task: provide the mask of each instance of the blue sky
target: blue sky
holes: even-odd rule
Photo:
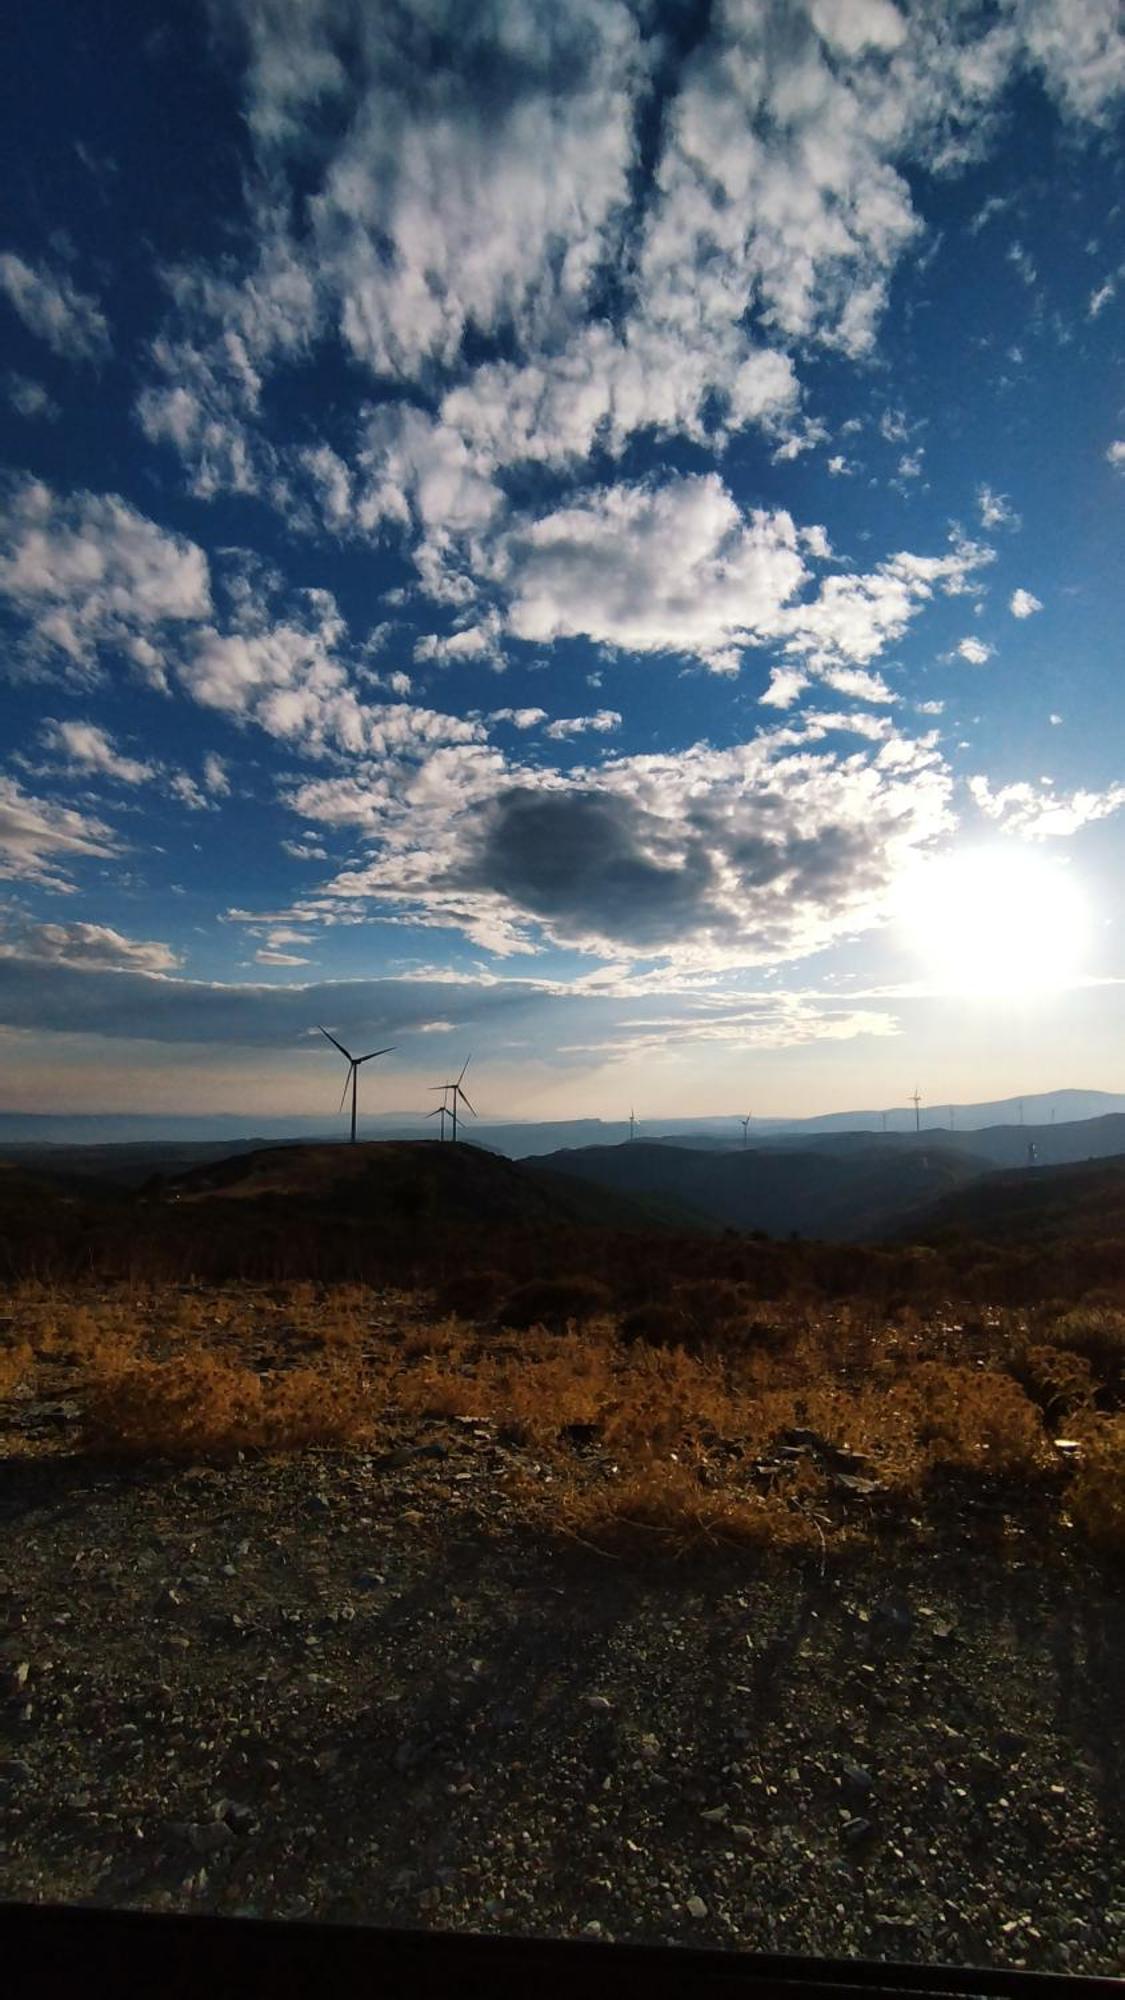
[[[496,1116],[821,1110],[902,1101],[917,1079],[932,1102],[1076,1084],[1121,1089],[1125,427],[1125,39],[1113,0],[1010,0],[992,7],[835,0],[669,5],[234,0],[172,8],[55,2],[19,13],[3,88],[7,196],[0,240],[0,631],[0,1058],[5,1109],[322,1112],[334,1099],[317,1020],[362,1046],[397,1042],[370,1098],[402,1110],[471,1048],[481,1109]]]

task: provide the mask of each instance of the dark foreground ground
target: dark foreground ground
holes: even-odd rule
[[[651,1571],[581,1550],[553,1553],[497,1520],[494,1477],[501,1447],[479,1424],[433,1423],[384,1457],[313,1455],[285,1462],[125,1471],[63,1456],[0,1461],[0,1893],[9,1898],[415,1925],[1094,1972],[1125,1972],[1125,1604],[1112,1575],[987,1512],[950,1511],[948,1534],[837,1564],[770,1567],[744,1552]]]

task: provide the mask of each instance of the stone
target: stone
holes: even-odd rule
[[[693,1894],[687,1898],[685,1906],[687,1912],[693,1919],[700,1920],[705,1918],[708,1914],[708,1907],[704,1899],[697,1894]]]

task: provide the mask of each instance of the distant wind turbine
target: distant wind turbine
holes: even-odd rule
[[[339,1109],[343,1110],[350,1086],[351,1094],[351,1118],[350,1141],[354,1144],[357,1138],[357,1091],[358,1069],[366,1062],[393,1051],[396,1044],[355,1058],[329,1031],[318,1024],[319,1030],[339,1051],[345,1058],[349,1066],[340,1103]]]
[[[452,1140],[455,1144],[457,1140],[458,1112],[459,1101],[474,1116],[478,1115],[463,1089],[463,1079],[471,1060],[471,1055],[466,1060],[458,1078],[430,1088],[443,1093],[442,1105],[437,1109],[446,1111],[452,1120]],[[452,1103],[447,1102],[451,1093]],[[444,1133],[444,1117],[441,1127]]]
[[[445,1141],[445,1122],[450,1113],[447,1103],[443,1101],[440,1105],[426,1115],[429,1117],[438,1116],[441,1122],[439,1127],[440,1141]],[[440,1086],[436,1088],[444,1088]]]
[[[634,1110],[631,1108],[629,1116],[629,1141],[632,1143],[635,1137],[636,1121]]]
[[[910,1101],[913,1103],[915,1111],[916,1128],[916,1132],[920,1131],[920,1112],[921,1096],[917,1085]]]
[[[752,1119],[752,1113],[741,1118],[740,1121],[743,1132],[743,1147],[746,1148],[748,1144],[748,1134]]]

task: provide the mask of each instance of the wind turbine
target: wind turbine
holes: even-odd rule
[[[629,1116],[629,1142],[632,1143],[635,1137],[636,1121],[634,1110],[631,1108]]]
[[[743,1148],[745,1149],[748,1144],[748,1133],[752,1120],[752,1114],[748,1114],[740,1119],[743,1132]]]
[[[444,1101],[426,1116],[439,1116],[441,1121],[439,1129],[440,1141],[445,1142],[445,1120],[450,1115],[448,1105]]]
[[[452,1139],[455,1144],[457,1139],[458,1109],[459,1101],[463,1102],[472,1115],[476,1116],[475,1110],[463,1089],[463,1079],[471,1060],[471,1055],[466,1060],[457,1079],[431,1088],[443,1092],[443,1103],[438,1109],[447,1111],[452,1121]],[[446,1099],[448,1093],[452,1093],[452,1104],[448,1106]],[[444,1119],[441,1128],[444,1129]]]
[[[921,1096],[916,1083],[915,1091],[910,1100],[914,1105],[916,1125],[916,1132],[920,1131],[920,1112]]]
[[[319,1030],[339,1051],[348,1062],[349,1068],[338,1109],[343,1110],[350,1086],[351,1094],[351,1123],[350,1138],[352,1144],[356,1142],[358,1068],[368,1061],[393,1051],[395,1045],[355,1057],[328,1031],[318,1024]]]

